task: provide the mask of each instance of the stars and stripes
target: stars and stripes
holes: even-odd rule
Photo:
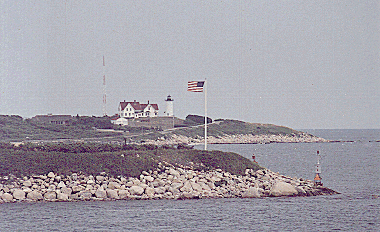
[[[188,84],[188,89],[186,90],[193,92],[203,92],[203,89],[205,81],[189,81]]]

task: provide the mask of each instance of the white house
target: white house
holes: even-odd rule
[[[120,118],[124,118],[128,119],[139,118],[154,117],[158,117],[158,113],[159,109],[157,104],[151,104],[150,105],[149,100],[147,104],[141,104],[135,100],[132,102],[125,102],[127,101],[120,102],[118,110],[118,114]]]

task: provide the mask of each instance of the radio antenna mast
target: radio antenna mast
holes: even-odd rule
[[[105,68],[105,58],[103,54],[103,116],[107,116],[106,107],[106,83]]]

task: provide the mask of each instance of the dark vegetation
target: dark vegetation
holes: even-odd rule
[[[74,173],[82,173],[88,175],[95,175],[101,172],[105,172],[112,176],[138,177],[142,171],[155,170],[159,167],[158,162],[166,162],[175,166],[179,165],[190,166],[195,169],[202,170],[210,170],[218,168],[231,173],[239,175],[243,175],[246,168],[251,168],[255,170],[260,168],[257,164],[235,153],[216,151],[207,151],[195,150],[191,147],[183,144],[176,146],[134,145],[117,145],[93,143],[79,143],[67,144],[59,143],[37,144],[28,143],[17,146],[7,143],[0,143],[0,175],[4,176],[11,174],[18,176],[44,175],[51,171],[58,174],[63,175]]]
[[[291,135],[295,136],[300,133],[300,132],[287,127],[278,126],[271,124],[267,124],[249,123],[241,121],[235,120],[230,120],[218,119],[212,124],[208,125],[208,136],[221,137],[227,135],[233,135],[240,134],[247,135],[245,134],[260,135],[267,134],[272,135],[270,134],[279,135]],[[199,137],[204,137],[204,126],[201,127],[184,128],[179,130],[177,130],[172,132],[176,134],[194,138]]]
[[[121,126],[112,124],[109,117],[81,116],[73,117],[69,124],[65,125],[56,125],[38,122],[28,119],[24,120],[22,117],[15,115],[0,115],[0,141],[7,142],[34,141],[69,140],[68,143],[77,140],[89,142],[90,141],[123,143],[143,143],[148,140],[166,139],[171,137],[174,134],[195,138],[204,137],[204,117],[197,115],[188,115],[182,124],[177,126],[176,130],[168,131],[163,131],[159,128]],[[268,124],[249,123],[237,120],[217,119],[213,123],[212,119],[208,118],[208,136],[221,137],[228,135],[247,134],[257,135],[268,134],[297,136],[300,132],[290,128]],[[127,133],[117,133],[109,131],[97,129],[113,129],[120,132],[129,132]]]
[[[197,125],[204,124],[205,122],[205,118],[204,116],[194,115],[188,115],[185,120],[185,124],[188,125]],[[212,119],[208,117],[207,118],[207,123],[212,123]]]
[[[74,117],[68,125],[55,125],[47,123],[36,122],[29,119],[24,120],[22,117],[15,115],[0,115],[0,141],[17,141],[40,140],[69,139],[91,138],[121,136],[117,133],[96,131],[96,129],[112,129],[114,125],[110,121],[110,117],[80,116]]]

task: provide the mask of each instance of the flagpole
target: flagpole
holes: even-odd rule
[[[205,86],[204,88],[205,90],[205,133],[204,131],[205,139],[205,145],[204,150],[207,150],[207,82],[206,84],[207,80],[206,78],[205,80],[205,84],[204,82]]]

